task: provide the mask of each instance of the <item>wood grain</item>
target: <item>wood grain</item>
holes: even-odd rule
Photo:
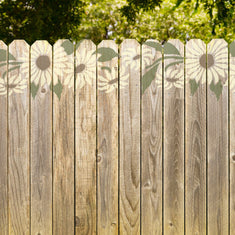
[[[185,155],[185,170],[186,174],[185,191],[186,198],[185,199],[185,212],[186,234],[199,234],[201,235],[206,234],[206,82],[203,83],[203,80],[206,81],[206,72],[202,74],[202,77],[198,78],[198,70],[194,73],[190,70],[191,66],[196,66],[195,61],[189,59],[198,57],[198,61],[204,53],[206,55],[206,45],[200,39],[191,39],[186,45],[186,83],[185,104],[186,102],[185,111],[185,146],[186,150]],[[195,93],[192,95],[190,80],[199,80],[199,85]],[[201,48],[197,48],[199,44]],[[205,67],[206,65],[206,59],[205,61]]]
[[[53,69],[53,234],[74,234],[74,160],[75,162],[74,155],[74,79],[73,75],[74,69],[74,63],[73,61],[74,53],[63,56],[68,58],[69,63],[65,73],[63,66],[65,62],[62,60],[60,65],[56,64],[55,63],[57,57],[60,52],[58,48],[65,41],[59,40],[53,45],[53,62],[54,60]],[[56,83],[58,78],[62,84],[67,80],[71,81],[72,86],[63,86],[63,89],[60,98],[54,92],[59,88],[55,86],[59,83]],[[55,66],[57,66],[57,71],[55,71]]]
[[[120,88],[120,234],[140,234],[140,45],[136,40],[130,39],[125,39],[120,46],[120,74],[124,73],[128,73],[128,85]]]
[[[96,54],[92,55],[92,53],[96,51],[96,46],[92,41],[84,39],[76,51],[76,72],[77,76],[75,84],[78,83],[76,87],[76,95],[75,114],[76,118],[75,123],[76,149],[76,202],[76,234],[81,235],[96,234]],[[79,87],[80,77],[84,74],[84,81],[90,80],[90,84],[86,82],[83,87]],[[86,60],[86,59],[90,61],[83,70],[79,69]],[[88,58],[84,57],[84,55],[88,55]],[[94,60],[90,58],[94,56]],[[89,71],[88,75],[85,71]]]
[[[7,96],[6,89],[3,85],[0,88],[0,142],[0,170],[1,174],[0,179],[0,234],[3,235],[8,234],[8,178],[7,173],[8,175],[7,142]],[[0,80],[3,80],[7,81],[7,77],[6,75],[5,80],[3,76],[7,69],[7,46],[1,40],[0,43],[0,50],[4,50],[5,52],[0,59],[0,64],[5,66],[0,66]]]
[[[141,159],[142,163],[141,190],[142,194],[141,211],[141,233],[144,234],[153,235],[162,234],[162,86],[158,86],[154,80],[148,88],[147,88],[142,96],[142,107],[141,111],[142,115],[142,126],[141,130],[142,140]],[[158,59],[162,58],[162,54],[154,49],[144,44],[142,46],[142,77],[148,71],[146,67]],[[147,40],[152,42],[159,43],[155,40]],[[160,64],[163,62],[160,59]]]
[[[52,93],[49,87],[51,83],[45,83],[42,87],[40,84],[36,97],[30,96],[31,114],[31,153],[31,234],[52,234]],[[52,46],[46,41],[36,41],[31,47],[31,55],[36,55],[31,57],[31,72],[33,75],[35,63],[35,58],[40,58],[39,47],[43,52],[46,47],[50,62],[47,70],[51,75],[47,78],[50,82],[52,79]],[[31,84],[34,83],[35,76],[31,76]],[[31,85],[31,89],[33,89],[33,85]]]
[[[30,174],[29,144],[29,70],[24,74],[20,73],[19,69],[16,69],[8,73],[8,81],[14,81],[14,85],[9,87],[8,100],[8,120],[9,142],[8,146],[9,160],[9,234],[30,234],[30,224],[29,220],[30,210],[30,185],[29,178]],[[23,40],[14,40],[9,46],[9,52],[17,59],[20,57],[25,56],[25,63],[29,63],[29,45]],[[18,86],[19,82],[25,79],[26,87],[19,93],[14,92],[14,86]],[[20,81],[16,81],[18,78]]]
[[[173,78],[168,79],[165,75],[164,80],[164,149],[164,234],[168,235],[179,234],[179,235],[184,234],[184,89],[173,86],[169,89],[166,89],[167,82],[175,79]],[[169,40],[169,42],[177,48],[182,56],[184,55],[184,45],[178,40]],[[170,62],[169,60],[164,60],[164,71],[166,67]]]
[[[221,94],[218,101],[217,98],[210,88],[210,84],[208,81],[207,93],[208,91],[208,104],[207,109],[208,121],[208,163],[208,235],[221,234],[228,234],[228,164],[228,87],[224,86]],[[207,49],[210,53],[207,53],[207,58],[209,58],[209,54],[214,56],[214,61],[216,61],[216,56],[220,56],[220,53],[224,53],[228,55],[227,43],[223,40],[215,39],[208,44]],[[226,55],[219,63],[228,63],[228,58]],[[218,51],[218,40],[224,47]],[[227,76],[227,69],[224,71]],[[215,45],[214,49],[209,49],[214,46]],[[210,71],[208,71],[208,78]]]
[[[230,202],[230,234],[232,234],[235,230],[235,223],[234,225],[235,217],[235,59],[234,55],[233,58],[230,52],[230,101],[230,152]],[[233,51],[235,49],[234,44],[235,46],[235,42],[233,42]],[[230,44],[230,50],[231,52],[231,46],[232,44]]]
[[[106,235],[118,234],[118,91],[117,87],[118,67],[118,58],[116,57],[110,61],[104,62],[98,62],[98,95],[97,100],[98,108],[97,112],[98,130],[97,136],[98,140],[97,170],[97,197],[98,201],[97,222],[97,233]],[[116,52],[118,52],[118,47],[112,40],[104,40],[98,46],[98,48],[105,47],[111,48]],[[102,69],[102,67],[109,67],[113,73],[113,77],[109,80],[110,72],[106,69]],[[107,81],[103,83],[102,79]],[[97,55],[99,60],[100,54]]]

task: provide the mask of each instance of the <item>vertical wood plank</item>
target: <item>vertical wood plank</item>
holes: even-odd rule
[[[230,234],[232,234],[235,230],[235,223],[234,225],[235,217],[235,41],[233,41],[230,45],[230,105],[230,155]]]
[[[201,235],[206,234],[206,46],[204,42],[198,39],[192,39],[186,45],[186,81],[185,100],[186,104],[185,109],[185,133],[185,145],[186,149],[185,170],[186,175],[185,192],[186,200],[185,211],[186,234],[199,234]]]
[[[227,79],[228,69],[228,47],[226,42],[221,39],[215,39],[208,44],[207,51],[207,69],[208,83],[207,87],[208,97],[208,108],[207,112],[208,118],[208,173],[208,235],[221,234],[228,234],[228,156],[228,86],[223,86]]]
[[[178,40],[169,40],[167,44],[164,45],[164,234],[168,235],[179,234],[179,235],[184,234],[184,66],[181,58],[184,56],[184,45]],[[172,55],[172,59],[168,58]],[[178,59],[174,58],[175,55]]]
[[[122,42],[120,49],[120,82],[122,81],[122,74],[127,74],[127,85],[123,87],[120,85],[120,234],[140,234],[140,57],[140,44],[135,40],[127,39]]]
[[[98,123],[98,140],[97,173],[97,193],[98,193],[97,230],[98,234],[106,235],[118,234],[118,88],[118,56],[117,58],[118,47],[112,40],[107,40],[101,42],[98,46],[98,56],[97,54],[98,62],[98,95],[97,99],[98,105],[97,115]],[[116,53],[116,57],[108,56],[112,53]]]
[[[53,234],[74,234],[74,160],[74,95],[74,57],[73,46],[71,42],[62,40],[58,40],[53,47]],[[64,44],[64,52],[60,49]],[[69,51],[68,48],[72,48],[72,52]]]
[[[46,41],[36,41],[31,47],[31,76],[30,80],[31,88],[31,152],[31,234],[52,234],[52,93],[50,87],[52,80],[52,46]]]
[[[25,61],[25,65],[27,68],[24,73],[20,73],[19,67],[14,65],[9,65],[8,80],[8,108],[9,142],[8,146],[9,160],[9,229],[9,234],[30,234],[30,221],[29,217],[30,213],[30,200],[29,169],[30,171],[29,164],[30,161],[29,156],[29,45],[23,40],[14,40],[9,46],[9,53],[11,53],[17,61],[19,57],[24,57]],[[11,67],[13,71],[10,71]]]
[[[151,83],[151,85],[146,89],[142,95],[142,107],[141,111],[142,115],[142,124],[141,133],[142,147],[141,151],[142,155],[141,159],[142,163],[141,190],[142,194],[141,211],[141,233],[152,235],[162,234],[162,87],[161,80],[158,85],[155,78]],[[147,42],[142,45],[142,79],[145,79],[146,73],[150,70],[146,67],[157,61],[160,67],[162,62],[162,53],[147,45],[146,43],[153,43],[161,48],[161,45],[155,40],[147,40]]]
[[[75,107],[76,113],[75,115],[76,119],[75,123],[76,149],[76,183],[76,234],[81,235],[96,234],[96,52],[96,46],[91,40],[83,40],[76,51],[76,80],[75,84],[76,90],[76,103]]]
[[[8,171],[7,148],[7,55],[7,47],[1,40],[0,43],[0,53],[1,51],[0,58],[0,131],[0,175],[1,173],[0,182],[0,234],[8,234],[8,175],[7,177]]]

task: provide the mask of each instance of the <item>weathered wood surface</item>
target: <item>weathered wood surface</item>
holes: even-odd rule
[[[142,196],[141,207],[141,233],[152,235],[162,234],[162,85],[157,86],[155,78],[142,96],[142,106],[141,110],[142,118],[141,138],[142,142],[141,157],[142,164],[141,189]],[[162,54],[149,46],[143,43],[142,48],[142,76],[148,71],[147,66],[159,59],[161,64]],[[147,42],[154,42],[158,43],[156,40],[148,40]]]
[[[118,223],[119,225],[118,216],[118,88],[118,58],[116,57],[109,61],[100,61],[99,59],[101,55],[98,52],[97,57],[98,60],[97,65],[98,91],[97,104],[97,126],[98,130],[97,135],[97,184],[97,217],[97,230],[98,234],[108,234],[106,235],[118,234]],[[102,41],[98,46],[98,50],[104,47],[112,48],[117,54],[118,50],[118,46],[112,41]],[[111,71],[103,68],[108,66],[110,67]]]
[[[74,192],[74,164],[75,160],[74,151],[74,78],[73,74],[74,68],[74,52],[69,55],[63,54],[60,49],[63,41],[59,39],[53,47],[53,91],[56,93],[53,93],[53,234],[74,234]],[[67,83],[69,79],[69,86],[64,86],[60,95],[61,84]]]
[[[76,155],[76,175],[75,179],[76,193],[76,234],[81,235],[96,234],[96,54],[92,54],[97,50],[95,44],[91,41],[85,39],[80,45],[76,51],[75,72],[76,70],[75,90],[76,88],[75,119],[75,131],[76,147],[75,151]],[[90,81],[82,86],[81,79]],[[85,64],[86,67],[82,66]]]
[[[208,134],[207,138],[208,150],[208,235],[221,234],[228,234],[228,215],[229,211],[228,204],[228,131],[228,87],[224,85],[222,92],[219,97],[217,96],[211,91],[212,83],[218,84],[219,81],[223,86],[228,78],[228,52],[227,43],[221,39],[213,39],[207,46],[207,67],[208,71],[207,90],[208,95],[207,108]],[[212,65],[217,66],[217,68],[220,72],[222,76],[217,77],[210,68]]]
[[[233,234],[235,213],[235,140],[235,110],[234,106],[235,94],[235,41],[230,46],[230,55],[227,43],[220,39],[213,40],[207,45],[200,40],[193,39],[186,43],[184,56],[184,45],[178,40],[170,40],[162,46],[154,40],[147,40],[142,46],[134,39],[126,39],[119,47],[114,41],[108,40],[103,41],[97,46],[88,39],[75,44],[67,40],[60,40],[52,46],[46,41],[36,41],[31,47],[23,40],[13,41],[8,47],[0,40],[0,231],[0,235],[13,234],[108,234],[180,234]]]
[[[235,223],[234,225],[235,217],[235,167],[235,41],[232,41],[234,42],[230,44],[230,94],[230,196],[229,194],[230,202],[230,234],[232,234],[235,230]]]
[[[31,230],[32,234],[52,234],[52,93],[49,87],[51,83],[45,83],[38,91],[34,98],[31,96],[30,102],[31,110],[30,120],[31,126],[30,134],[31,138],[31,148],[30,146],[31,154]],[[47,55],[50,61],[52,62],[52,46],[46,41],[36,41],[31,47],[31,82],[31,89],[36,86],[35,82],[36,76],[32,76],[37,68],[35,63],[41,58],[40,50],[44,51],[47,47]],[[47,64],[48,76],[48,81],[52,81],[52,63]]]
[[[202,57],[206,58],[206,47],[205,43],[198,39],[192,39],[186,45],[186,71],[185,109],[185,158],[186,156],[185,163],[185,196],[186,194],[185,203],[185,214],[186,234],[199,234],[201,235],[206,234],[206,60],[202,61],[201,64],[194,63]],[[197,90],[195,90],[197,86]]]
[[[9,234],[30,234],[30,179],[29,175],[30,169],[29,144],[29,45],[23,40],[14,40],[9,46],[9,52],[17,59],[24,57],[28,70],[22,74],[18,68],[11,71],[10,70],[14,65],[8,67],[8,81],[12,85],[8,87],[8,142],[9,140],[8,149],[8,158],[9,170],[8,174],[9,186]]]
[[[180,81],[183,67],[177,64],[174,66],[174,70],[177,70],[177,74],[173,73],[172,71],[166,72],[167,65],[173,61],[164,59],[164,68],[165,76],[163,81],[164,91],[164,164],[163,162],[164,168],[164,234],[180,234],[184,234],[184,89],[171,85],[171,81],[175,80]],[[178,40],[169,40],[169,42],[176,47],[182,56],[184,55],[184,45]]]
[[[1,52],[0,59],[0,79],[1,83],[0,92],[0,144],[0,175],[1,173],[0,180],[0,230],[0,234],[8,234],[8,174],[8,169],[7,148],[7,122],[8,124],[7,115],[7,90],[5,85],[7,81],[7,76],[5,75],[4,77],[4,74],[7,69],[7,59],[8,55],[7,50],[7,46],[1,40],[0,42],[0,49],[2,53]]]
[[[120,208],[120,234],[140,234],[140,91],[140,46],[138,42],[133,39],[125,39],[120,46],[120,79],[119,83],[120,93],[120,153]],[[123,82],[122,86],[121,81],[125,79],[125,73],[128,73],[127,84]]]

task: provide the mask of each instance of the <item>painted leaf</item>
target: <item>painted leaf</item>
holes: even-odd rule
[[[15,66],[15,67],[8,69],[8,72],[14,71],[12,70],[18,69],[21,67],[19,66]],[[7,71],[5,71],[2,76],[4,79],[7,73],[7,72]]]
[[[36,86],[34,82],[31,82],[31,89],[30,89],[33,99],[34,99],[39,89],[39,84],[37,85]]]
[[[64,49],[67,54],[67,55],[71,55],[74,51],[74,46],[72,42],[68,40],[65,40],[61,45]]]
[[[233,41],[230,45],[230,52],[232,57],[235,57],[235,41]]]
[[[118,53],[115,52],[112,48],[102,47],[100,48],[98,48],[97,51],[98,54],[102,54],[101,55],[98,59],[99,62],[104,62],[112,60],[113,58],[118,57]],[[97,52],[92,53],[94,54]]]
[[[152,41],[148,41],[144,43],[145,45],[155,48],[156,51],[162,52],[162,45],[161,47],[160,43]]]
[[[63,87],[59,79],[58,78],[58,83],[57,84],[53,86],[53,91],[57,96],[59,99],[60,99]]]
[[[190,79],[189,81],[190,85],[191,95],[194,95],[197,90],[199,86],[199,82],[198,84],[195,79]]]
[[[106,66],[102,66],[101,68],[102,70],[106,69],[107,70],[111,73],[111,68]]]
[[[170,67],[176,65],[181,64],[179,63],[183,63],[183,60],[180,59],[180,60],[173,62],[169,64],[165,67],[165,71]]]
[[[154,79],[155,77],[156,72],[158,68],[159,64],[156,64],[156,65],[144,74],[142,78],[142,95],[145,91],[150,85]]]
[[[164,45],[164,54],[173,54],[180,55],[180,53],[176,47],[172,44],[168,42],[165,44]]]
[[[210,88],[212,92],[216,95],[217,100],[219,100],[220,96],[222,93],[223,86],[220,80],[215,86],[214,81],[212,81],[210,85]]]
[[[6,50],[2,49],[0,49],[0,62],[6,61],[7,59]],[[16,60],[16,58],[10,53],[8,53],[9,59],[10,60]]]

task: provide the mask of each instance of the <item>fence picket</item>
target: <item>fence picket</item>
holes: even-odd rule
[[[97,56],[98,62],[97,66],[98,74],[98,93],[97,102],[98,127],[97,140],[98,144],[97,149],[98,153],[97,158],[97,191],[98,195],[97,230],[98,234],[108,234],[106,235],[118,234],[118,88],[118,47],[112,40],[104,40],[98,46]]]
[[[141,233],[152,235],[162,234],[162,85],[161,80],[157,85],[156,78],[154,79],[142,95],[142,126],[141,130],[142,140],[141,159],[142,163],[141,190],[142,194],[141,213]],[[149,46],[153,44],[162,48],[160,44],[155,40],[147,40],[145,44],[142,45],[142,84],[150,76],[146,76],[147,72],[152,69],[151,66],[148,70],[148,66],[159,60],[158,66],[161,70],[162,59],[162,53],[154,48]],[[142,92],[143,90],[143,84],[142,86]]]
[[[8,234],[8,177],[7,173],[8,175],[7,142],[7,88],[7,73],[5,77],[3,73],[7,72],[7,58],[8,54],[7,51],[7,47],[1,40],[0,42],[0,52],[1,50],[0,59],[0,114],[0,167],[0,171],[1,175],[0,180],[0,221],[0,230],[2,234]]]
[[[207,82],[208,104],[207,108],[208,134],[207,138],[208,148],[208,235],[217,234],[228,234],[228,159],[228,87],[224,85],[228,77],[228,48],[227,44],[224,40],[214,39],[207,46]]]
[[[178,40],[169,40],[164,46],[164,113],[164,189],[164,234],[184,234],[184,64],[182,60],[184,56],[184,45]]]
[[[76,80],[75,84],[76,94],[75,114],[76,120],[75,120],[76,156],[76,180],[75,184],[76,188],[76,234],[80,235],[91,234],[96,234],[96,52],[96,46],[91,40],[83,40],[76,51],[76,60],[75,64]]]
[[[185,146],[186,150],[185,155],[185,174],[186,172],[185,181],[186,179],[185,186],[185,214],[186,234],[206,234],[206,47],[205,43],[198,39],[191,39],[186,45],[186,69],[185,108],[185,139],[186,137]]]
[[[120,217],[120,234],[140,234],[140,57],[141,59],[140,50],[140,45],[135,39],[125,39],[120,46],[120,76],[119,80],[120,96],[120,174],[120,211],[119,209]]]
[[[230,45],[230,96],[230,196],[230,234],[232,234],[235,230],[235,223],[234,225],[235,217],[235,167],[235,41],[233,41]]]
[[[53,234],[74,234],[74,178],[74,122],[74,55],[73,44],[67,40],[58,40],[53,47]],[[72,48],[71,53],[67,48]]]
[[[30,174],[29,143],[29,45],[23,40],[14,40],[9,46],[9,55],[12,54],[8,58],[9,67],[8,68],[8,126],[9,130],[8,134],[9,171],[9,234],[30,234],[30,228],[30,185],[29,178]],[[10,64],[10,60],[12,59],[16,62],[21,58],[24,59],[24,65],[26,66],[25,73],[20,73],[19,66],[15,66],[14,64]]]
[[[31,234],[52,234],[52,93],[49,86],[52,79],[52,46],[46,41],[36,41],[31,47],[31,77],[30,81],[31,87],[30,103],[31,105],[31,141]],[[47,60],[47,64],[45,64],[45,69],[43,73],[41,59]],[[48,72],[47,77],[48,82],[43,84],[44,73]]]

